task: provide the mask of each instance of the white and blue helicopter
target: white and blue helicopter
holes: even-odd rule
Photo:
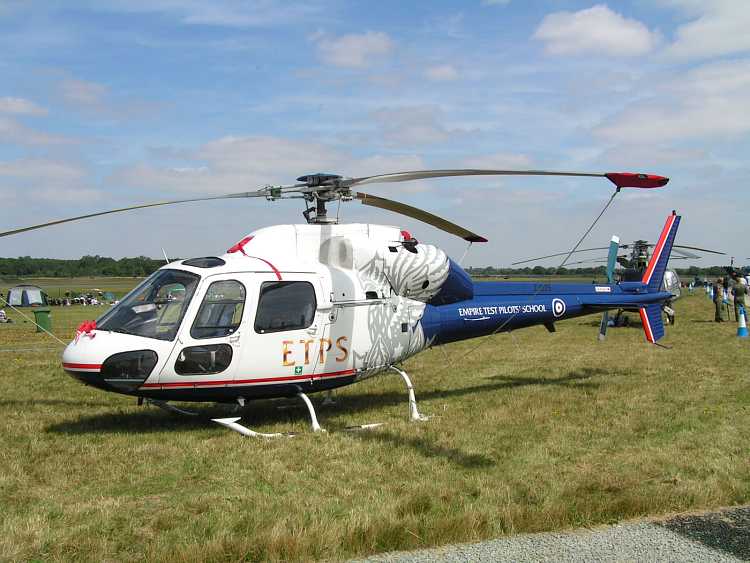
[[[673,296],[662,288],[662,281],[681,217],[670,214],[641,281],[601,284],[579,283],[473,282],[468,274],[440,248],[417,241],[410,233],[398,227],[369,224],[341,224],[327,213],[328,202],[353,200],[415,218],[471,242],[486,242],[485,238],[440,217],[406,204],[352,190],[368,184],[446,177],[492,175],[577,176],[608,178],[619,192],[621,188],[656,188],[666,185],[668,178],[647,174],[490,170],[429,170],[350,178],[329,174],[308,174],[289,186],[267,186],[257,191],[145,204],[59,220],[0,233],[0,237],[97,216],[143,208],[199,201],[259,197],[269,199],[303,198],[307,224],[273,226],[253,231],[221,255],[175,261],[155,272],[97,320],[84,323],[63,353],[62,369],[81,382],[108,391],[134,396],[165,408],[179,410],[167,401],[234,403],[241,406],[254,399],[299,396],[307,405],[314,430],[321,430],[309,393],[328,391],[389,371],[399,373],[407,385],[410,419],[421,420],[410,379],[400,366],[403,361],[429,347],[540,324],[553,332],[555,321],[621,308],[638,308],[648,342],[657,342],[664,334],[660,306]],[[265,436],[246,427],[236,417],[213,420],[247,436]]]

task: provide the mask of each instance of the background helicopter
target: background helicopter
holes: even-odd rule
[[[637,240],[630,243],[620,243],[618,236],[613,238],[609,247],[597,247],[577,250],[573,253],[608,250],[608,256],[587,259],[574,262],[565,262],[567,266],[589,263],[603,263],[607,264],[606,272],[609,283],[617,281],[624,281],[628,282],[640,280],[647,268],[651,254],[651,250],[657,245],[644,240]],[[675,311],[670,305],[681,296],[681,280],[675,270],[667,268],[664,274],[663,285],[663,290],[671,293],[673,297],[665,302],[663,308],[668,323],[675,324]],[[686,250],[693,250],[713,254],[726,255],[722,252],[693,246],[674,244],[670,260],[700,259],[702,257]],[[612,326],[620,327],[628,324],[629,320],[625,313],[630,312],[637,312],[637,309],[619,308],[611,321]],[[513,262],[512,265],[518,265],[569,254],[564,252]],[[600,335],[600,339],[604,338],[610,320],[607,312],[604,313]],[[622,269],[615,269],[615,264],[619,264]]]
[[[623,307],[639,310],[647,340],[654,343],[664,335],[660,307],[672,295],[662,290],[663,277],[681,217],[670,214],[643,277],[639,281],[597,285],[571,283],[545,284],[514,282],[474,283],[466,272],[437,247],[419,242],[411,234],[396,227],[368,224],[341,224],[326,212],[328,202],[354,200],[421,220],[470,242],[487,242],[484,237],[423,210],[351,189],[359,185],[443,177],[490,175],[578,176],[609,178],[616,188],[598,219],[623,187],[658,188],[669,182],[665,177],[644,174],[490,170],[427,170],[348,179],[334,174],[310,174],[287,186],[267,186],[257,191],[138,205],[39,224],[0,233],[1,237],[87,218],[136,209],[197,201],[262,197],[270,200],[295,198],[304,200],[306,225],[281,225],[255,230],[220,255],[177,261],[160,268],[97,320],[84,323],[63,353],[63,370],[84,383],[109,391],[149,400],[166,409],[168,401],[205,401],[244,404],[251,399],[298,396],[307,404],[314,430],[321,430],[307,393],[332,390],[390,370],[399,373],[407,385],[411,420],[420,420],[411,380],[397,364],[431,346],[541,324],[554,333],[555,321]],[[259,435],[238,423],[239,417],[214,420],[245,435]]]

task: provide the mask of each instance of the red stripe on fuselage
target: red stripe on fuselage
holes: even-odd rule
[[[243,379],[207,381],[195,381],[156,383],[145,384],[140,387],[149,389],[156,388],[195,387],[252,384],[261,383],[279,383],[291,381],[310,380],[350,375],[357,372],[353,369],[314,375],[301,375],[247,379]]]
[[[281,281],[282,277],[280,272],[272,263],[267,260],[266,259],[254,256],[250,256],[246,255],[247,257],[252,258],[263,261],[266,264],[270,267],[276,276],[279,281]]]
[[[654,269],[660,258],[668,236],[676,219],[676,215],[671,215],[668,219],[658,241],[654,252],[642,279],[642,283],[649,285]]]

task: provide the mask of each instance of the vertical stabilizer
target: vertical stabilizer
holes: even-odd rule
[[[661,290],[665,273],[680,221],[681,217],[674,212],[668,217],[645,272],[641,282],[647,285],[650,292],[655,292]]]

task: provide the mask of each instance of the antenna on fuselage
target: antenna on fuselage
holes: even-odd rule
[[[463,266],[463,263],[468,253],[472,246],[473,242],[474,241],[469,241],[468,245],[465,250],[459,261],[459,265]]]

